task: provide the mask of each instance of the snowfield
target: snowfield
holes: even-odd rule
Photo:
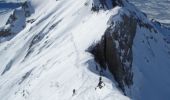
[[[100,75],[99,69],[101,69],[94,59],[93,55],[88,52],[87,50],[91,45],[100,41],[110,23],[110,19],[121,20],[118,16],[121,12],[130,10],[134,11],[133,6],[127,6],[128,9],[117,6],[109,10],[101,10],[98,12],[91,11],[93,0],[28,0],[30,1],[33,13],[28,17],[24,17],[24,12],[19,14],[17,22],[15,22],[12,30],[15,34],[8,39],[0,37],[3,42],[0,43],[0,100],[169,100],[170,88],[170,79],[168,78],[170,74],[170,45],[164,40],[165,36],[163,35],[165,31],[160,31],[156,26],[153,28],[157,29],[157,33],[148,29],[143,28],[139,26],[137,27],[133,47],[133,62],[132,67],[134,75],[134,83],[131,87],[127,89],[127,95],[126,97],[119,87],[109,71],[108,69],[102,73],[102,80],[105,85],[101,90],[97,87]],[[7,20],[5,16],[10,16],[10,14],[14,12],[12,10],[10,13],[0,16],[0,20],[3,22],[0,26],[4,26]],[[152,22],[140,16],[142,20],[154,26]],[[18,7],[19,11],[23,11],[21,7]],[[72,92],[75,88],[75,93]],[[166,32],[170,32],[168,29]]]
[[[100,11],[99,13],[91,12],[91,1],[81,0],[57,0],[59,1],[52,0],[48,0],[48,2],[45,0],[34,0],[30,1],[35,9],[35,13],[30,17],[26,20],[33,19],[36,21],[32,23],[27,23],[25,29],[18,33],[14,38],[9,41],[4,42],[0,44],[0,74],[1,72],[0,81],[0,100],[67,100],[112,100],[113,98],[116,100],[129,100],[129,98],[124,96],[114,83],[112,83],[113,79],[112,77],[109,78],[103,77],[103,80],[106,85],[103,89],[95,89],[99,81],[99,73],[94,73],[96,66],[96,64],[91,54],[85,51],[91,44],[98,41],[104,33],[107,27],[107,22],[112,15],[116,15],[120,8],[118,7],[110,11]],[[76,94],[72,97],[74,88],[76,90]],[[109,72],[105,72],[106,75],[111,76],[110,73]],[[85,6],[86,1],[88,5]]]

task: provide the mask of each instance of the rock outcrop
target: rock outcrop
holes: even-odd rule
[[[123,6],[122,0],[93,0],[92,7],[92,11],[99,11],[101,9],[108,10],[106,9],[111,9],[117,6]]]
[[[137,23],[136,19],[131,16],[123,15],[122,17],[123,21],[119,22],[112,22],[112,24],[105,32],[105,33],[100,42],[94,45],[90,48],[90,52],[94,55],[96,61],[100,64],[102,68],[106,69],[108,66],[108,68],[113,75],[115,79],[118,83],[120,88],[124,91],[124,85],[129,86],[133,84],[133,74],[131,71],[133,58],[132,57],[132,49],[133,39],[135,35],[136,31]]]
[[[0,29],[0,37],[5,37],[10,36],[8,37],[13,36],[21,31],[25,28],[26,24],[26,18],[30,17],[30,16],[34,11],[30,3],[31,2],[24,2],[24,3],[20,5],[22,6],[18,8],[13,11],[13,12],[9,17],[7,21],[5,26],[4,27]],[[1,43],[1,39],[0,41]]]
[[[103,36],[99,42],[95,44],[92,45],[89,49],[89,51],[93,54],[95,59],[97,63],[99,63],[102,68],[104,69],[108,68],[113,75],[119,86],[126,95],[125,87],[131,87],[129,86],[133,85],[133,70],[132,72],[133,53],[132,51],[133,41],[136,33],[137,27],[142,27],[147,29],[152,32],[157,32],[156,30],[151,23],[150,24],[148,20],[144,20],[148,18],[147,17],[144,13],[138,12],[136,11],[138,11],[134,6],[134,9],[133,10],[129,7],[133,7],[131,4],[127,3],[129,1],[123,0],[125,1],[119,0],[113,0],[111,1],[117,5],[114,6],[120,6],[121,8],[118,15],[115,15],[119,18],[122,18],[120,19],[114,19],[114,15],[109,21],[109,26],[106,30]]]

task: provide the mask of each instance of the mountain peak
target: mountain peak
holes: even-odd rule
[[[162,34],[167,32],[169,33],[168,29],[155,22],[148,19],[147,16],[132,4],[125,0],[45,0],[30,0],[24,3],[19,7],[3,14],[0,31],[0,94],[1,100],[84,100],[131,100],[129,99],[138,100],[168,100],[169,98],[170,89],[168,85],[170,82],[167,77],[170,72],[169,68],[170,62],[170,46]]]

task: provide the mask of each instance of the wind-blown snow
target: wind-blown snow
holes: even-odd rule
[[[95,89],[99,81],[99,75],[89,70],[95,70],[96,66],[95,62],[91,54],[85,51],[89,46],[95,42],[99,41],[107,27],[107,22],[111,16],[118,13],[119,7],[116,8],[110,11],[91,12],[91,8],[90,1],[82,0],[47,0],[31,0],[32,5],[35,9],[35,13],[30,17],[25,20],[35,19],[35,22],[31,23],[26,23],[26,27],[13,38],[9,41],[4,42],[0,44],[0,87],[0,94],[1,100],[56,100],[114,100],[129,100],[129,98],[124,96],[123,94],[117,87],[113,82],[113,78],[109,79],[103,76],[103,80],[106,86],[101,89]],[[73,89],[77,90],[74,96],[73,94]],[[105,72],[106,76],[110,72]],[[86,1],[88,5],[85,5]]]
[[[110,24],[109,19],[119,20],[120,15],[116,16],[117,14],[124,13],[128,15],[129,11],[135,12],[137,17],[139,17],[144,23],[148,23],[154,27],[158,32],[156,33],[149,30],[149,29],[138,26],[133,46],[133,65],[132,65],[134,76],[134,81],[128,92],[128,96],[135,100],[168,100],[170,91],[169,84],[170,86],[170,81],[168,78],[170,71],[169,64],[170,66],[170,46],[162,34],[167,34],[169,30],[164,30],[161,26],[157,26],[152,22],[150,21],[132,5],[126,4],[124,8],[118,7],[108,10],[101,10],[98,12],[91,11],[93,0],[30,0],[32,6],[35,12],[29,17],[24,17],[21,8],[17,8],[18,10],[20,20],[16,22],[12,31],[19,32],[12,39],[0,43],[0,100],[114,100],[129,100],[130,98],[125,96],[117,86],[117,85],[109,71],[105,71],[102,80],[105,84],[105,85],[102,89],[96,88],[99,81],[99,71],[97,71],[98,65],[94,60],[92,55],[86,51],[92,44],[101,40],[101,38]],[[11,12],[0,15],[0,19],[3,20],[0,26],[2,29],[13,10]],[[18,26],[22,24],[26,24],[23,29],[19,29]],[[72,93],[75,88],[75,94]],[[119,45],[115,40],[114,42]]]

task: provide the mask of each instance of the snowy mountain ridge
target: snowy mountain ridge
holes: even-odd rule
[[[170,45],[163,39],[167,38],[162,35],[165,31],[161,31],[156,24],[151,21],[134,6],[125,0],[55,0],[30,0],[25,3],[25,5],[17,9],[30,8],[23,11],[25,11],[22,16],[14,15],[15,9],[12,14],[16,17],[16,23],[15,21],[9,24],[11,29],[11,24],[15,30],[12,30],[8,33],[3,33],[2,28],[0,32],[0,38],[2,41],[0,44],[0,94],[1,100],[114,100],[128,100],[132,99],[137,100],[168,100],[170,91],[168,85],[170,82],[167,78],[168,77],[170,61]],[[105,85],[101,90],[98,86],[100,74]],[[21,23],[24,23],[24,27],[20,28]],[[25,12],[31,12],[28,17]],[[95,51],[90,53],[89,48]],[[14,36],[9,35],[14,31]],[[20,16],[24,20],[20,20]],[[15,32],[16,29],[20,31]]]

